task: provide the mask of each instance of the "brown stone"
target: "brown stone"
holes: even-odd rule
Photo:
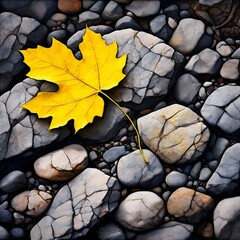
[[[62,13],[69,14],[74,14],[79,13],[82,7],[81,0],[58,0],[58,8]]]

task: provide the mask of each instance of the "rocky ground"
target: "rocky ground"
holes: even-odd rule
[[[90,0],[40,0],[12,1],[0,0],[0,161],[0,239],[80,239],[121,240],[127,239],[142,240],[229,239],[240,240],[240,194],[239,190],[240,172],[240,87],[239,83],[240,65],[240,4],[238,0],[161,1],[127,0],[96,1]],[[56,91],[56,86],[25,77],[28,69],[19,50],[39,45],[50,46],[52,35],[67,45],[80,60],[81,54],[78,48],[84,34],[86,24],[93,30],[101,34],[108,44],[116,40],[119,50],[118,55],[128,54],[127,63],[124,71],[127,76],[118,87],[108,93],[121,105],[134,121],[141,135],[143,150],[150,163],[144,162],[138,149],[136,134],[130,123],[116,106],[106,100],[106,106],[103,118],[95,119],[94,123],[75,134],[71,122],[65,127],[49,131],[49,119],[41,119],[19,107],[41,91]]]

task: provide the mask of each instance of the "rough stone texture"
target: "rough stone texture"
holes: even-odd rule
[[[134,0],[129,4],[131,5],[126,6],[126,10],[133,12],[137,17],[146,17],[154,15],[158,13],[160,9],[160,5],[161,5],[159,0],[155,1],[141,0]]]
[[[90,11],[86,11],[80,14],[79,15],[79,19],[77,23],[75,25],[76,30],[78,30],[82,29],[86,27],[86,23],[88,26],[88,27],[93,25],[97,25],[101,23],[102,20],[100,15],[96,13]]]
[[[233,49],[228,45],[227,44],[225,41],[221,41],[216,45],[216,49],[219,54],[224,57],[228,57],[233,53]]]
[[[111,177],[96,169],[88,168],[81,173],[67,184],[60,189],[54,199],[50,208],[43,218],[31,229],[31,238],[36,240],[45,239],[52,239],[56,238],[61,239],[75,239],[86,235],[90,228],[94,226],[103,216],[112,211],[117,207],[120,196],[120,186],[115,178]]]
[[[163,220],[165,213],[165,206],[163,200],[159,196],[152,192],[144,191],[141,191],[130,194],[126,199],[124,199],[121,203],[117,210],[115,218],[118,222],[126,228],[130,230],[141,231],[152,229],[161,224]]]
[[[206,188],[211,194],[216,195],[224,195],[228,196],[232,193],[237,189],[239,185],[240,175],[239,168],[240,170],[240,143],[237,143],[227,149],[223,155],[219,165],[207,183]]]
[[[75,176],[86,168],[88,164],[88,157],[86,149],[80,145],[76,144],[72,144],[63,148],[64,149],[57,150],[41,157],[35,161],[34,165],[34,169],[37,175],[42,178],[54,181],[62,181],[67,180]]]
[[[205,26],[203,22],[202,21],[190,18],[185,18],[180,21],[171,38],[169,42],[169,44],[173,47],[178,51],[184,54],[188,54],[195,50],[195,51],[210,46],[212,41],[210,37],[205,34]]]
[[[119,30],[103,36],[107,43],[108,44],[116,41],[118,45],[118,57],[124,54],[128,54],[127,62],[124,71],[127,76],[111,94],[114,99],[119,102],[123,102],[127,107],[127,102],[137,108],[145,108],[154,105],[155,101],[159,100],[166,95],[171,81],[174,80],[175,74],[179,67],[183,61],[183,56],[165,43],[160,39],[150,34],[144,32],[140,32],[129,29]]]
[[[99,227],[98,232],[98,239],[101,240],[126,240],[125,235],[123,231],[120,227],[113,223],[109,223],[104,225],[103,225]]]
[[[207,48],[206,48],[199,53],[191,57],[189,61],[185,67],[185,70],[193,74],[194,75],[202,75],[211,79],[212,79],[212,75],[214,75],[218,74],[222,64],[222,61],[219,54],[211,49]],[[211,59],[211,61],[208,60]]]
[[[36,95],[39,90],[41,83],[32,79],[28,78],[22,82],[14,86],[11,90],[0,96],[0,117],[1,121],[0,126],[0,160],[14,156],[23,152],[31,148],[36,148],[44,146],[49,144],[55,141],[59,141],[66,137],[69,133],[69,131],[66,127],[52,130],[50,132],[48,129],[50,123],[48,119],[38,119],[36,115],[29,114],[26,109],[19,107],[28,101]]]
[[[206,121],[211,125],[219,127],[223,131],[229,134],[236,132],[240,127],[240,98],[239,99],[240,93],[240,86],[228,86],[226,85],[216,89],[206,100],[201,110],[201,114]]]
[[[197,223],[201,221],[206,215],[207,212],[212,209],[214,205],[214,201],[211,197],[207,195],[193,190],[185,187],[182,187],[173,192],[169,198],[167,202],[167,209],[169,213],[170,214],[177,219],[181,221],[192,223]]]
[[[193,225],[182,223],[174,221],[170,221],[170,222],[164,224],[158,228],[147,233],[138,235],[135,240],[161,240],[159,239],[166,240],[186,240],[191,239],[193,231]]]
[[[119,181],[126,186],[130,188],[137,188],[135,187],[144,188],[153,188],[161,184],[164,177],[164,170],[162,165],[157,157],[150,151],[146,149],[143,149],[144,154],[149,162],[148,164],[145,163],[141,155],[139,150],[134,151],[123,157],[119,161],[117,167],[117,173]]]
[[[13,198],[11,202],[11,206],[17,211],[20,212],[24,212],[28,215],[34,217],[40,216],[41,215],[46,211],[49,206],[50,202],[51,204],[52,197],[50,194],[43,191],[33,190],[29,191],[25,191],[17,195]]]
[[[187,73],[182,75],[177,79],[176,84],[174,90],[174,96],[176,100],[180,103],[187,104],[191,104],[196,97],[198,93],[201,86],[200,82],[192,75]]]
[[[32,17],[39,21],[44,22],[56,11],[57,7],[57,2],[54,0],[47,0],[49,1],[43,0],[23,0],[25,1],[19,0],[10,0],[12,1],[6,0],[1,0],[0,2],[0,6],[4,8],[4,9],[8,11],[24,17]]]
[[[8,87],[14,76],[20,72],[24,67],[23,58],[21,54],[18,50],[20,50],[23,48],[32,47],[42,43],[44,41],[47,34],[47,28],[34,19],[25,17],[21,18],[13,13],[8,12],[0,13],[0,27],[1,31],[0,40],[0,59],[1,63],[0,68],[0,93],[4,92]],[[1,1],[1,3],[9,1]]]
[[[114,1],[110,1],[106,6],[103,11],[102,16],[103,18],[107,20],[111,20],[115,21],[122,17],[123,17],[124,13],[123,15],[123,10],[121,6],[121,5]]]
[[[210,137],[210,133],[207,127],[203,123],[201,118],[189,108],[176,104],[174,104],[153,112],[138,119],[137,124],[142,139],[146,145],[164,161],[169,164],[177,163],[178,164],[182,164],[196,160],[203,152]]]
[[[224,240],[226,239],[231,240],[235,240],[239,239],[240,233],[239,224],[240,226],[240,197],[235,197],[231,198],[225,199],[218,203],[218,204],[214,211],[214,230],[216,239],[220,240]]]
[[[220,74],[223,78],[231,80],[238,80],[239,78],[240,72],[239,67],[240,69],[240,60],[238,59],[231,59],[227,61],[223,64],[223,65],[220,71]]]

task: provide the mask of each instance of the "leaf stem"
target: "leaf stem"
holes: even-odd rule
[[[142,157],[146,163],[150,163],[149,162],[146,157],[143,151],[141,146],[141,142],[140,135],[135,125],[129,116],[123,109],[119,104],[106,94],[104,92],[100,91],[98,92],[102,94],[107,98],[119,108],[122,112],[128,119],[133,127],[136,133],[137,137],[138,144],[140,152],[140,153]]]

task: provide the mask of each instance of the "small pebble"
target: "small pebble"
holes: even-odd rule
[[[10,234],[11,234],[11,238],[14,239],[24,239],[25,233],[23,229],[18,227],[11,229]]]

